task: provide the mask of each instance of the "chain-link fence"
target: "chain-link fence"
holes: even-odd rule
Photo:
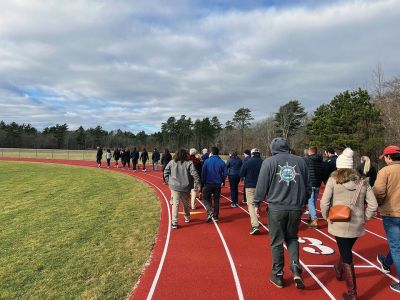
[[[76,150],[54,149],[31,149],[9,148],[0,148],[0,157],[27,158],[33,158],[56,159],[81,160],[96,160],[96,150]]]

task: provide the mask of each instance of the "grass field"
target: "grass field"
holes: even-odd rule
[[[160,206],[155,194],[150,188],[126,175],[95,169],[33,163],[5,162],[0,160],[0,244],[0,299],[125,299],[130,293],[149,257],[158,227],[160,215]]]

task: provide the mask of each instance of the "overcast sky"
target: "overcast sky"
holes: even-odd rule
[[[249,107],[257,121],[277,111],[280,106],[293,99],[298,99],[309,112],[344,90],[369,87],[373,70],[380,64],[387,79],[400,74],[400,0],[316,1],[206,0],[187,1],[181,0],[67,0],[0,0],[0,120],[7,122],[30,123],[40,130],[47,126],[65,123],[75,130],[80,124],[87,128],[99,125],[108,130],[121,129],[136,132],[143,130],[149,133],[159,130],[162,122],[171,116],[179,117],[183,114],[195,119],[217,115],[222,123],[232,118],[235,111],[241,107]]]

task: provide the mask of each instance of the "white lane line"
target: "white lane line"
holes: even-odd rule
[[[333,265],[307,265],[307,267],[312,268],[332,268],[335,266]],[[374,268],[373,266],[367,265],[354,265],[355,268]]]
[[[227,255],[233,275],[238,295],[239,300],[244,300],[243,292],[241,286],[238,274],[232,257],[229,249],[221,231],[218,225],[215,221],[213,221],[221,240]],[[197,201],[204,207],[205,210],[205,207],[202,201],[200,201],[197,197]],[[147,175],[160,179],[163,179],[159,177],[154,175],[149,174]],[[168,205],[168,201],[166,199],[166,201]],[[168,206],[168,211],[169,209],[169,204]]]
[[[317,283],[324,291],[329,297],[330,299],[334,300],[336,299],[329,290],[318,278],[308,267],[306,264],[304,264],[302,260],[299,260],[300,263],[304,268]],[[269,232],[269,230],[264,224],[259,221],[258,221],[261,226]],[[238,207],[249,215],[250,215],[248,211],[240,206],[238,206]],[[230,199],[225,196],[221,194],[222,198],[223,197],[231,202],[232,202]],[[287,248],[285,244],[284,243],[284,247],[287,251]]]
[[[150,290],[146,299],[148,300],[152,299],[157,284],[163,267],[168,248],[169,244],[171,229],[171,215],[170,206],[164,192],[161,189],[151,182],[143,178],[136,176],[134,177],[137,178],[153,186],[154,187],[162,194],[166,204],[168,212],[168,229],[167,236],[164,247],[161,259],[155,276],[152,283]]]
[[[369,260],[358,253],[354,251],[352,251],[352,253],[375,268],[379,271],[387,276],[397,282],[399,282],[399,280],[393,276],[387,273],[385,273],[376,265]],[[336,240],[330,236],[319,229],[313,229],[315,230],[321,234],[325,236],[336,243]],[[300,221],[303,223],[307,225],[308,225],[308,223],[303,221]]]
[[[243,300],[244,298],[238,274],[232,257],[229,249],[221,231],[217,223],[213,219],[213,222],[216,228],[224,247],[230,264],[237,290],[239,300]],[[206,209],[205,206],[202,201],[197,198],[196,198],[199,203]]]

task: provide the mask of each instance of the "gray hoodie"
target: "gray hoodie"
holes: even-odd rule
[[[165,180],[168,184],[171,190],[179,192],[189,192],[191,189],[191,184],[194,179],[194,186],[200,186],[200,179],[198,174],[194,166],[192,161],[184,161],[183,163],[179,161],[175,163],[175,160],[171,160],[167,165],[164,170],[164,176]]]
[[[271,143],[271,148],[272,156],[263,161],[258,179],[254,197],[255,206],[259,206],[266,196],[269,205],[269,209],[274,210],[301,210],[304,205],[311,194],[311,187],[309,184],[309,176],[307,167],[303,158],[290,154],[287,142],[282,138],[275,138]]]

